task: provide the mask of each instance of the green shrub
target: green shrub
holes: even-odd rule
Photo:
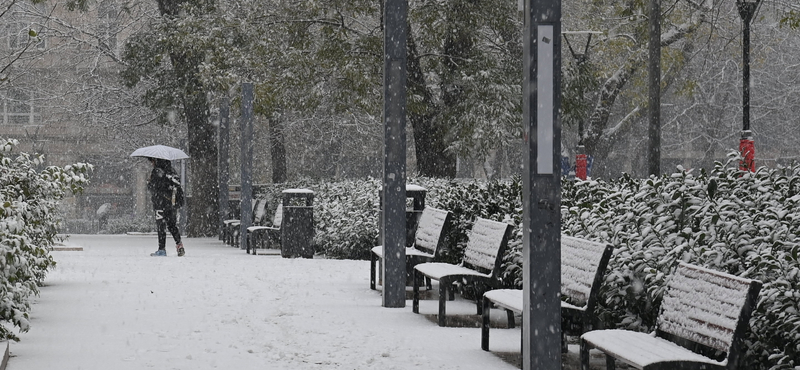
[[[696,173],[680,168],[673,174],[638,180],[627,176],[605,181],[562,181],[562,233],[612,243],[615,251],[601,290],[599,313],[605,327],[649,331],[654,327],[667,279],[680,260],[740,276],[761,280],[764,284],[753,318],[743,367],[750,369],[796,369],[800,355],[800,253],[800,165],[774,169],[760,168],[755,174],[738,170],[739,157],[732,155],[726,163],[717,163],[713,171]],[[413,178],[406,181],[427,188],[426,204],[453,212],[453,226],[441,255],[446,262],[460,262],[472,223],[477,216],[508,222],[515,226],[504,261],[502,274],[506,287],[522,287],[522,185],[520,179],[488,182]],[[377,210],[380,179],[364,179],[321,184],[291,184],[315,189],[316,249],[332,258],[366,259],[378,238]]]
[[[67,192],[78,193],[88,181],[85,174],[93,168],[87,164],[78,164],[62,167],[43,167],[43,156],[22,153],[14,155],[13,150],[19,143],[10,139],[0,145],[0,254],[5,258],[0,258],[0,321],[7,323],[23,332],[29,330],[29,297],[34,294],[38,294],[38,287],[44,282],[47,271],[56,264],[47,251],[56,243],[61,221],[58,211],[58,201],[64,197]],[[0,339],[18,339],[8,326],[0,324]]]
[[[654,327],[666,279],[678,261],[685,261],[736,275],[759,280],[764,283],[751,323],[744,369],[793,369],[800,364],[800,337],[796,334],[800,323],[800,272],[798,234],[800,230],[799,191],[800,185],[800,166],[772,169],[760,168],[755,174],[738,170],[738,157],[732,155],[727,163],[717,163],[713,171],[695,175],[681,168],[674,174],[646,179],[633,179],[626,176],[610,181],[565,182],[562,203],[562,230],[568,234],[612,243],[616,249],[601,291],[601,317],[607,326],[649,331]]]

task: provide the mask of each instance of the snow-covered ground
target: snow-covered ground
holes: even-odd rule
[[[442,328],[435,325],[436,299],[421,301],[421,315],[412,314],[410,298],[405,308],[382,308],[380,293],[369,289],[367,261],[312,259],[285,259],[278,256],[252,256],[212,238],[185,239],[187,256],[179,258],[168,248],[169,258],[148,256],[157,248],[154,236],[106,235],[74,235],[65,244],[69,247],[83,247],[83,251],[53,251],[58,266],[49,274],[39,296],[33,300],[30,331],[21,335],[21,342],[11,342],[8,370],[53,369],[67,370],[182,369],[516,369],[519,361],[520,329],[492,329],[490,353],[480,350],[480,328]],[[448,314],[461,315],[477,323],[474,303],[458,299],[447,306]],[[566,368],[577,368],[577,347],[563,357]],[[504,322],[502,311],[493,310],[498,322]]]

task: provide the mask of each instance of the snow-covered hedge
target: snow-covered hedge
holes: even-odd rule
[[[753,316],[743,369],[798,369],[800,356],[800,165],[774,169],[761,168],[755,173],[738,171],[738,157],[731,156],[727,163],[718,163],[713,171],[694,173],[680,168],[673,174],[642,179],[626,176],[606,181],[562,181],[562,231],[566,234],[612,243],[616,248],[601,293],[600,315],[606,327],[650,331],[655,323],[666,279],[678,261],[686,261],[736,275],[760,280],[764,283],[757,308]],[[516,226],[503,267],[504,282],[510,287],[522,287],[521,184],[519,179],[499,182],[455,181],[415,178],[407,181],[428,188],[426,204],[454,212],[454,226],[443,255],[448,262],[460,261],[472,220],[478,216],[509,222]],[[377,208],[380,179],[368,179],[322,184],[291,184],[315,190],[316,249],[330,257],[365,259],[378,237]]]
[[[800,166],[774,169],[760,168],[756,173],[742,172],[737,169],[738,158],[732,156],[727,164],[718,163],[712,172],[695,174],[681,169],[672,175],[645,179],[634,179],[627,176],[611,181],[564,182],[562,197],[562,229],[565,233],[609,242],[616,246],[615,256],[610,264],[602,291],[601,317],[607,326],[647,331],[653,327],[664,290],[664,281],[678,261],[686,261],[736,275],[760,280],[764,283],[757,308],[752,319],[744,369],[795,369],[800,363],[800,238]]]
[[[58,240],[56,235],[60,222],[57,210],[59,201],[68,192],[80,192],[87,181],[86,173],[91,169],[91,165],[79,164],[63,167],[43,167],[43,157],[22,153],[16,154],[12,151],[19,143],[15,140],[0,141],[0,255],[4,256],[0,260],[0,321],[11,325],[0,325],[0,339],[18,339],[11,328],[15,327],[24,332],[29,329],[28,312],[30,295],[38,293],[38,286],[42,284],[47,272],[55,263],[47,250]]]

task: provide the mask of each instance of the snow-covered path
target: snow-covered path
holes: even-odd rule
[[[320,259],[284,259],[279,256],[252,256],[212,238],[185,240],[187,257],[177,258],[171,249],[168,257],[149,257],[157,247],[153,236],[114,236],[76,235],[67,240],[67,246],[82,246],[84,251],[54,251],[58,266],[49,275],[39,297],[34,299],[30,332],[21,334],[21,343],[11,343],[9,370],[49,369],[75,370],[80,369],[405,369],[513,369],[517,368],[496,354],[480,350],[480,328],[440,328],[430,316],[412,314],[410,299],[406,308],[382,308],[380,294],[368,288],[369,262]],[[492,351],[519,353],[520,329],[506,330],[492,330]],[[448,313],[474,314],[474,304],[459,300],[448,303]],[[431,314],[437,311],[435,299],[421,302],[421,312]]]

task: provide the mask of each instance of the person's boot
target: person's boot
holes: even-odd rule
[[[166,251],[164,249],[160,249],[155,252],[150,254],[152,256],[167,256]]]
[[[177,255],[180,257],[185,255],[185,252],[182,241],[176,245]]]

